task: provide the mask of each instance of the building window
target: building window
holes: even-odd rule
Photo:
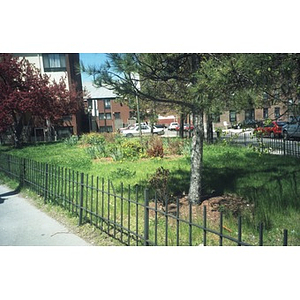
[[[230,110],[229,115],[229,119],[230,123],[233,123],[237,121],[236,115],[236,111],[234,110]]]
[[[115,119],[121,119],[121,117],[120,112],[115,112],[114,115]]]
[[[247,121],[251,120],[255,120],[255,110],[253,109],[247,109],[249,110],[245,110],[245,120]]]
[[[276,119],[280,118],[280,107],[275,107],[274,111],[275,119]]]
[[[110,109],[111,108],[111,104],[109,99],[105,99],[104,102],[105,109]]]
[[[99,131],[103,133],[104,132],[113,132],[113,130],[112,126],[101,126],[100,128],[99,126]]]
[[[66,71],[66,63],[65,54],[43,54],[43,57],[44,71],[47,72]]]
[[[104,119],[111,120],[112,119],[111,114],[112,113],[99,113],[99,119],[102,120],[106,120]]]
[[[268,108],[263,108],[263,117],[264,119],[268,119],[269,116],[268,112]]]

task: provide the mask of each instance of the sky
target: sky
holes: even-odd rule
[[[86,65],[99,66],[105,62],[106,58],[106,54],[104,53],[79,53],[80,62],[81,60],[85,66]],[[88,76],[87,74],[83,73],[81,75],[83,83],[84,82],[92,81],[92,76]]]

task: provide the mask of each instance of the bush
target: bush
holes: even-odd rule
[[[139,158],[143,155],[143,149],[139,141],[137,140],[129,140],[125,139],[127,140],[122,141],[120,145],[121,150],[123,154],[123,157],[124,159],[135,160]]]
[[[164,152],[163,143],[160,137],[154,136],[148,141],[147,154],[150,157],[158,157],[163,158],[164,156]]]
[[[180,155],[182,154],[183,144],[184,146],[184,141],[181,139],[174,138],[164,139],[165,143],[165,146],[167,150],[166,150],[168,154],[173,155]]]
[[[155,174],[153,174],[149,181],[149,184],[155,189],[157,197],[157,200],[162,202],[165,206],[166,202],[166,201],[169,197],[168,193],[169,189],[168,187],[169,179],[170,172],[169,169],[164,169],[162,166],[157,169],[156,170]]]
[[[104,136],[102,134],[96,133],[87,133],[89,134],[84,134],[81,139],[81,143],[83,144],[96,145],[105,144],[106,141]]]

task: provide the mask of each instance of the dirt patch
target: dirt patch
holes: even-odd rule
[[[200,215],[203,216],[203,207],[206,206],[206,213],[208,221],[214,223],[219,223],[220,217],[221,212],[232,214],[235,218],[242,214],[248,213],[252,213],[254,208],[253,205],[248,202],[243,198],[230,194],[226,194],[226,195],[210,197],[208,198],[200,204],[190,206],[188,200],[188,196],[180,197],[179,204],[179,210],[176,203],[170,203],[167,208],[158,202],[157,209],[172,214],[177,215],[179,212],[180,217],[184,217],[188,218],[191,209],[192,214],[192,218]],[[153,208],[155,208],[155,203],[153,201],[148,205]],[[150,217],[155,215],[154,210],[150,210]]]

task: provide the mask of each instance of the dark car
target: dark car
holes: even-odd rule
[[[282,134],[285,139],[293,138],[294,139],[300,139],[300,116],[296,117],[292,117],[290,122],[286,123],[282,130],[283,130]]]
[[[239,123],[240,128],[255,128],[261,126],[261,123],[263,123],[253,119],[248,119],[246,120],[245,120],[241,123]]]
[[[162,129],[164,129],[168,127],[163,124],[157,124],[153,125],[157,128]]]

